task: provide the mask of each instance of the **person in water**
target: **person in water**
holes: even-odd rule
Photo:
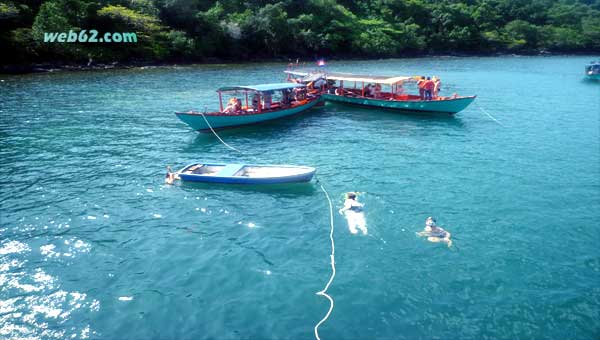
[[[169,185],[172,185],[175,179],[177,179],[175,172],[174,174],[170,166],[167,166],[167,172],[165,178],[165,183]]]
[[[450,239],[451,235],[449,232],[440,227],[436,226],[436,220],[432,217],[428,217],[425,222],[425,227],[423,232],[417,233],[419,236],[423,236],[427,237],[428,241],[436,243],[441,242],[445,242],[449,248],[452,244],[452,240]]]
[[[339,213],[344,215],[347,219],[349,228],[351,233],[356,234],[359,228],[365,236],[367,233],[366,221],[365,221],[363,209],[364,205],[356,200],[357,196],[355,192],[348,192],[344,203],[344,207],[339,210]]]

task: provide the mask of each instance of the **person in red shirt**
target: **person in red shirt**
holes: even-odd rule
[[[427,76],[427,80],[424,82],[423,87],[425,91],[425,100],[432,100],[432,96],[434,88],[434,83],[429,76],[428,78]]]

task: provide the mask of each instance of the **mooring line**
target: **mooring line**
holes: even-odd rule
[[[476,102],[477,107],[485,114],[494,121],[500,125],[504,127],[506,127],[506,126],[496,119],[484,109],[477,103]]]
[[[324,193],[328,201],[329,206],[330,218],[330,225],[331,227],[329,236],[331,241],[331,254],[330,256],[332,272],[331,276],[324,289],[315,294],[326,297],[330,302],[330,306],[328,311],[324,317],[315,325],[314,329],[314,333],[317,340],[321,340],[319,336],[318,331],[319,326],[326,321],[329,317],[334,307],[334,301],[332,297],[327,294],[327,290],[333,281],[336,274],[335,261],[335,246],[333,236],[334,229],[333,218],[333,207],[328,193],[317,178],[317,183],[319,184],[321,189]]]
[[[222,144],[231,149],[239,153],[243,153],[241,151],[231,146],[221,139],[221,138],[215,131],[202,112],[199,112],[205,121],[212,132],[219,140]]]
[[[315,325],[314,329],[314,333],[317,340],[321,340],[318,333],[318,327],[322,324],[328,319],[332,312],[334,307],[334,301],[332,297],[326,293],[334,279],[336,274],[335,261],[335,245],[333,235],[334,231],[333,214],[333,206],[329,194],[323,186],[318,179],[316,181],[319,185],[321,189],[324,193],[327,199],[329,205],[330,221],[330,232],[329,236],[331,241],[331,252],[330,257],[332,272],[330,278],[324,288],[324,289],[315,294],[318,295],[323,296],[329,300],[330,304],[328,311],[324,317]],[[217,134],[208,121],[202,112],[199,112],[214,135],[218,138],[221,143],[227,147],[239,153],[244,154],[241,151],[229,145]]]

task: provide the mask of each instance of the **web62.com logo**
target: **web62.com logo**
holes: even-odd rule
[[[82,30],[78,32],[71,30],[68,32],[44,32],[44,43],[77,43],[137,43],[137,36],[135,32],[126,32],[122,33],[118,32],[107,32],[98,38],[98,30]]]

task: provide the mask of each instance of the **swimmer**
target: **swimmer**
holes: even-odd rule
[[[425,222],[425,226],[424,231],[417,233],[418,236],[422,236],[427,237],[428,241],[436,243],[441,242],[447,243],[448,248],[452,246],[452,240],[450,239],[451,235],[449,232],[440,227],[436,226],[436,221],[433,217],[428,217]]]
[[[175,179],[179,179],[179,178],[175,172],[174,174],[170,166],[167,166],[167,172],[165,178],[165,183],[169,185],[172,185]]]
[[[356,234],[359,228],[365,236],[367,233],[366,221],[364,215],[363,208],[364,204],[360,203],[356,200],[357,195],[353,192],[348,192],[344,203],[344,207],[339,210],[339,213],[345,216],[347,220],[349,229],[352,234]]]

